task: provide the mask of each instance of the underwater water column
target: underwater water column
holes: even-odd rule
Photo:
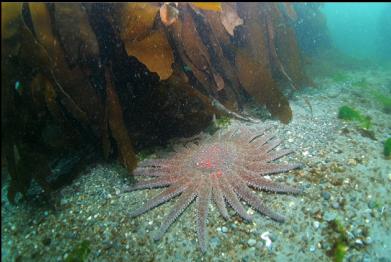
[[[384,34],[390,34],[386,25],[383,26],[381,20],[382,15],[385,9],[390,7],[391,3],[326,3],[322,11],[323,11],[326,17],[328,27],[330,31],[330,35],[335,46],[346,54],[356,58],[376,60],[384,55],[379,50],[380,46],[383,44]]]

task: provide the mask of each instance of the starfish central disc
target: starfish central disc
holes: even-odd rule
[[[224,145],[220,143],[215,144],[207,145],[200,148],[193,158],[193,164],[194,168],[200,171],[204,174],[211,174],[213,173],[222,175],[227,168],[232,167],[232,164],[235,158],[234,154],[231,152],[235,151],[229,147],[232,147],[228,145]]]

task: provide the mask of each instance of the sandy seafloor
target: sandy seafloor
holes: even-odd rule
[[[301,162],[305,166],[301,169],[274,176],[273,180],[305,188],[304,193],[298,196],[270,193],[257,191],[268,205],[286,217],[286,223],[277,223],[256,212],[253,223],[246,223],[229,207],[230,219],[225,221],[213,205],[209,206],[208,229],[208,249],[205,255],[201,253],[197,239],[195,205],[191,205],[168,230],[161,241],[155,243],[152,238],[164,215],[168,213],[175,199],[136,218],[129,218],[127,213],[139,206],[160,190],[145,190],[124,194],[120,191],[129,182],[124,171],[116,164],[99,163],[87,167],[71,185],[64,187],[57,195],[58,203],[56,211],[45,205],[21,203],[16,206],[10,205],[6,198],[6,184],[2,185],[2,261],[64,261],[83,240],[89,241],[88,261],[333,261],[327,252],[335,242],[338,233],[332,222],[337,220],[343,225],[348,247],[344,261],[391,261],[391,160],[385,160],[383,153],[383,143],[391,133],[391,118],[367,87],[358,87],[354,84],[363,79],[371,87],[375,87],[390,96],[391,84],[391,72],[376,70],[345,72],[342,78],[315,78],[316,88],[307,88],[295,93],[290,101],[294,116],[292,122],[286,125],[273,120],[265,120],[274,126],[280,139],[284,139],[279,148],[292,148],[296,152],[278,161]],[[364,136],[359,130],[357,123],[340,121],[337,117],[338,108],[343,105],[350,105],[372,118],[375,140]],[[268,231],[273,245],[268,249],[261,235]],[[311,103],[313,113],[304,99]],[[261,110],[249,108],[249,113]],[[254,212],[247,206],[249,212]]]

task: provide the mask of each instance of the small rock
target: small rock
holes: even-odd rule
[[[370,257],[369,256],[365,254],[362,259],[361,261],[364,262],[371,262],[372,261]]]
[[[327,221],[331,221],[335,219],[336,218],[336,214],[335,213],[327,212],[324,214],[324,220]]]
[[[318,229],[320,225],[321,224],[317,221],[316,220],[313,224],[315,229]]]
[[[224,226],[221,228],[221,230],[223,233],[227,233],[228,232],[228,228]]]
[[[220,243],[220,241],[218,237],[212,237],[210,241],[212,246],[212,248],[213,248],[217,247]]]
[[[331,196],[331,194],[329,192],[325,191],[326,192],[322,192],[322,196],[324,199],[325,200],[329,200]]]
[[[311,245],[310,248],[310,252],[314,252],[316,248],[314,247],[316,246]]]
[[[355,237],[360,237],[362,234],[362,229],[360,228],[358,228],[354,230],[353,233]]]
[[[77,234],[74,232],[68,232],[63,235],[67,238],[74,239],[76,239],[77,238]]]
[[[249,239],[247,243],[248,243],[249,246],[254,246],[255,245],[257,241],[254,239]]]
[[[247,256],[244,256],[241,260],[241,262],[246,262],[250,261],[249,256],[245,255]]]
[[[334,209],[339,209],[340,206],[338,202],[334,202],[333,201],[332,206]]]
[[[372,243],[373,241],[371,237],[368,237],[364,239],[364,243],[368,245]]]
[[[362,240],[361,239],[357,239],[355,242],[355,244],[359,246],[363,246],[364,244]]]

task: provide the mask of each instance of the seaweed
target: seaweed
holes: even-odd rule
[[[355,121],[359,123],[361,127],[365,129],[369,129],[372,126],[371,119],[369,116],[365,116],[355,109],[348,106],[343,106],[339,108],[338,117],[340,119],[346,120],[349,121]]]
[[[356,82],[352,83],[352,86],[357,87],[364,89],[374,98],[376,102],[383,106],[384,111],[387,113],[391,113],[391,97],[386,95],[377,88],[369,83],[366,78],[362,78],[361,80]]]
[[[331,76],[332,80],[334,80],[336,82],[340,83],[348,81],[350,79],[348,75],[344,73],[337,71],[339,72],[337,72]]]
[[[231,118],[225,116],[221,116],[223,117],[216,119],[215,124],[216,126],[220,128],[224,128],[230,125],[231,121]]]
[[[88,255],[89,255],[91,251],[90,246],[90,242],[86,240],[85,240],[78,244],[77,244],[65,260],[65,262],[83,262],[87,261]]]
[[[341,221],[339,219],[335,219],[331,221],[328,223],[330,229],[336,234],[335,238],[330,241],[334,242],[332,249],[328,251],[328,255],[332,257],[334,262],[342,262],[348,250],[348,239],[347,232]]]
[[[367,89],[370,88],[370,84],[367,80],[366,78],[362,78],[361,80],[356,82],[352,83],[352,86],[354,86]]]
[[[391,159],[391,137],[387,139],[384,144],[384,155],[386,158],[387,159]]]
[[[375,100],[383,106],[383,111],[386,113],[390,114],[391,112],[391,97],[389,96],[384,95],[382,92],[375,90],[371,90],[372,95],[374,96]]]
[[[212,123],[206,130],[206,132],[212,135],[218,130],[221,129],[225,128],[231,124],[231,118],[226,116],[222,116],[222,117],[216,119],[214,116]]]

